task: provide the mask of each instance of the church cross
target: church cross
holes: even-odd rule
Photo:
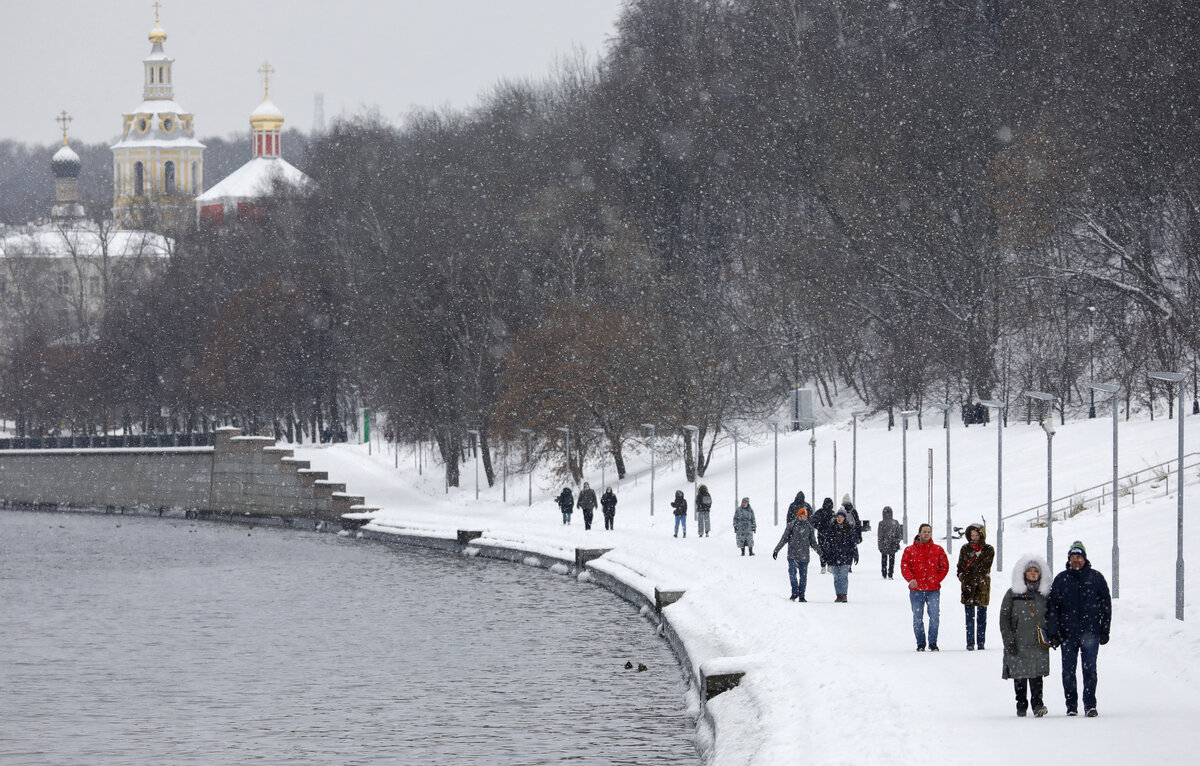
[[[63,135],[63,144],[64,146],[68,144],[67,134],[69,123],[73,121],[73,119],[64,109],[60,115],[55,118],[55,121],[59,122],[60,124]]]
[[[257,71],[264,75],[264,100],[269,97],[269,85],[270,77],[276,70],[272,68],[268,61],[264,61],[262,66]]]
[[[161,7],[161,2],[155,2],[151,5],[155,10],[155,22],[157,27],[159,24],[159,10]]]

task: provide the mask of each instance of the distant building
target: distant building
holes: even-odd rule
[[[78,198],[79,156],[67,145],[66,124],[70,119],[65,113],[59,118],[63,123],[63,144],[49,162],[55,179],[56,200],[48,219],[18,227],[0,227],[0,352],[9,352],[22,338],[36,335],[50,342],[80,344],[90,341],[97,329],[110,295],[127,293],[167,263],[174,244],[170,239],[150,231],[119,229],[111,221],[95,222],[87,219]]]
[[[180,230],[191,221],[193,199],[203,191],[203,144],[194,137],[194,117],[174,101],[172,59],[165,54],[163,46],[167,36],[160,25],[156,8],[155,28],[148,34],[153,49],[143,61],[144,77],[143,100],[133,111],[124,114],[121,140],[113,146],[113,218],[121,228],[151,227],[159,230]]]
[[[259,200],[273,191],[278,184],[295,189],[303,189],[311,183],[309,177],[282,158],[281,135],[285,115],[270,101],[269,76],[273,71],[267,62],[260,70],[264,76],[264,97],[262,103],[250,114],[252,159],[196,199],[196,214],[200,225],[218,227],[235,218],[256,217],[259,212]]]

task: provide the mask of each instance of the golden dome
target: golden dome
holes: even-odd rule
[[[156,19],[156,25],[153,30],[149,33],[149,40],[152,44],[161,45],[167,38],[167,33],[161,28]]]

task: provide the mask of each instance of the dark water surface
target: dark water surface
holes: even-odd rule
[[[533,568],[338,538],[334,535],[177,520],[82,514],[0,511],[0,764],[485,764],[697,764],[692,727],[684,712],[685,684],[673,656],[636,609],[599,588]],[[622,668],[627,659],[650,667],[643,674]]]

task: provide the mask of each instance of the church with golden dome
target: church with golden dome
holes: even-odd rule
[[[173,71],[174,60],[163,51],[167,35],[161,26],[158,15],[159,3],[155,3],[155,25],[148,36],[153,49],[143,61],[143,100],[131,111],[124,114],[121,139],[111,147],[113,152],[113,219],[123,228],[151,228],[159,230],[179,230],[190,224],[193,199],[204,189],[204,144],[195,138],[194,116],[174,100]]]

